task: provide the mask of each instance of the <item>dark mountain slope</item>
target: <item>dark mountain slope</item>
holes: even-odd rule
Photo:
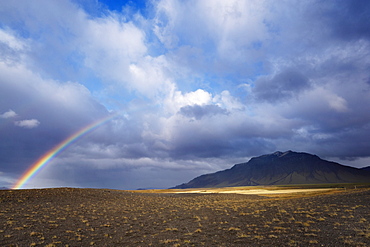
[[[353,183],[370,182],[370,172],[365,170],[342,165],[337,163],[324,160],[315,155],[288,151],[286,152],[276,152],[272,154],[259,156],[252,159],[246,163],[236,164],[232,168],[214,173],[200,176],[187,183],[174,187],[177,188],[191,188],[214,187],[240,186],[261,185],[305,184],[334,183]]]
[[[368,171],[370,171],[370,166],[365,167],[361,168],[361,170]]]

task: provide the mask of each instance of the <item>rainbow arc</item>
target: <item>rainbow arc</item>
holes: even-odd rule
[[[90,132],[117,116],[117,114],[114,114],[99,120],[88,125],[73,134],[51,149],[42,156],[26,170],[23,174],[14,185],[11,189],[20,189],[32,178],[47,164],[55,157],[64,150],[70,145],[83,136]]]

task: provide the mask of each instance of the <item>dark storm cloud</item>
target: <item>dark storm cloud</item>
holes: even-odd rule
[[[5,172],[15,172],[23,171],[50,149],[78,130],[94,121],[108,114],[105,108],[93,99],[86,88],[76,83],[70,83],[62,84],[58,82],[50,80],[45,80],[26,69],[19,66],[8,66],[1,63],[0,70],[0,100],[1,98],[0,112],[2,116],[13,116],[8,118],[0,118],[1,140],[0,156],[1,170]]]
[[[350,160],[369,157],[370,82],[369,1],[321,1],[317,0],[297,1],[237,1],[203,1],[153,1],[146,10],[150,15],[142,16],[141,12],[122,8],[122,12],[96,9],[88,12],[84,10],[102,4],[82,1],[7,1],[0,4],[0,182],[14,180],[21,175],[28,166],[57,144],[86,125],[117,111],[118,116],[77,141],[52,161],[28,186],[65,186],[133,188],[160,185],[171,187],[186,173],[184,182],[196,175],[230,167],[235,162],[246,162],[250,157],[281,150],[303,151]]]
[[[285,69],[285,70],[277,74],[273,77],[269,78],[265,76],[259,79],[255,83],[255,87],[253,88],[253,92],[257,99],[262,100],[273,102],[284,100],[288,99],[292,97],[297,96],[304,90],[309,88],[310,84],[308,78],[298,71],[298,69]]]
[[[173,143],[173,150],[168,154],[175,160],[181,159],[196,160],[203,158],[215,158],[224,159],[225,161],[233,157],[246,157],[255,156],[261,153],[264,153],[276,149],[276,146],[270,141],[266,139],[257,137],[249,138],[245,138],[241,137],[240,139],[234,138],[228,140],[229,136],[225,135],[224,139],[220,138],[213,138],[215,139],[200,137],[200,133],[195,133],[193,134],[188,134],[189,138],[184,138],[180,141]]]
[[[222,108],[216,105],[203,105],[205,106],[197,105],[191,105],[193,106],[188,105],[188,106],[181,107],[179,113],[184,116],[191,118],[194,118],[198,120],[205,116],[210,116],[218,114],[222,114],[227,115],[228,113],[226,109],[222,109]]]
[[[323,3],[324,8],[318,9],[318,13],[322,16],[316,16],[325,20],[326,20],[329,26],[332,30],[333,35],[345,40],[354,40],[363,38],[370,39],[370,2],[361,0],[352,0],[350,1],[338,1]]]

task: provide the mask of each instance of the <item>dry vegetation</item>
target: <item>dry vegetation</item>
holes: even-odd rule
[[[310,195],[304,194],[292,197],[266,197],[255,195],[225,194],[226,193],[208,194],[142,193],[111,190],[61,188],[56,189],[0,191],[0,246],[370,246],[370,193],[370,189],[343,190],[339,193]]]

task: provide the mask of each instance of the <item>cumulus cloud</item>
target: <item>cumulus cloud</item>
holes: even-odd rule
[[[16,121],[14,124],[17,126],[29,129],[35,128],[39,126],[40,122],[36,119],[29,119],[31,120],[26,120]]]
[[[165,100],[167,110],[173,114],[177,113],[180,109],[180,108],[185,106],[202,105],[210,104],[212,101],[212,94],[202,89],[198,89],[194,91],[183,93],[180,91],[174,89],[168,96]]]
[[[12,110],[10,110],[0,115],[0,118],[6,118],[4,119],[16,117],[18,115]]]
[[[190,67],[192,72],[197,71],[201,68],[206,71],[218,74],[233,73],[237,72],[243,75],[251,73],[255,73],[259,69],[258,60],[264,56],[260,49],[264,44],[265,41],[270,39],[269,27],[272,16],[271,11],[274,7],[274,2],[264,1],[207,1],[158,1],[156,4],[156,15],[154,19],[154,32],[167,49],[171,50],[170,57],[176,62]]]
[[[352,158],[369,157],[370,89],[370,41],[366,17],[370,6],[362,1],[341,2],[335,1],[274,1],[270,0],[226,1],[174,1],[162,0],[150,2],[145,11],[124,9],[111,11],[98,2],[41,0],[36,2],[5,1],[0,10],[0,111],[2,135],[0,147],[0,172],[8,176],[21,173],[40,156],[78,130],[108,115],[117,113],[116,117],[77,141],[58,157],[33,185],[41,186],[44,182],[51,185],[102,186],[120,188],[152,186],[156,183],[169,187],[184,182],[201,172],[211,172],[228,167],[234,163],[246,161],[249,157],[279,150],[307,151],[323,156]],[[66,183],[60,180],[60,173],[70,178]],[[25,134],[16,127],[33,128]],[[169,176],[177,179],[165,181]],[[159,178],[150,184],[153,177]]]
[[[198,120],[205,116],[210,115],[223,114],[227,114],[227,111],[216,105],[206,105],[202,106],[198,105],[188,106],[190,105],[182,107],[181,106],[179,113],[185,116],[190,118],[194,118]]]
[[[123,22],[113,15],[112,17],[93,20],[83,19],[81,24],[87,26],[81,41],[86,44],[82,49],[84,55],[84,62],[86,66],[96,71],[98,75],[104,78],[121,82],[127,82],[130,73],[129,68],[132,63],[137,63],[146,53],[147,48],[144,43],[145,37],[145,33],[137,27],[132,22]]]

